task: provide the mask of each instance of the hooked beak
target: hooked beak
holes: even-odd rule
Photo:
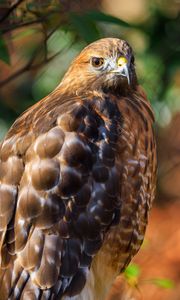
[[[120,75],[126,77],[129,85],[130,85],[130,79],[128,67],[127,63],[125,63],[121,66],[119,66],[115,69],[110,72],[112,73],[116,73],[114,74]]]

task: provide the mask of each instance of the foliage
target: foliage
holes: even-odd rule
[[[160,288],[167,289],[173,289],[175,286],[174,281],[168,278],[158,278],[142,279],[140,278],[141,272],[140,266],[134,263],[132,263],[125,269],[124,274],[124,276],[128,284],[133,287],[137,288],[141,285],[140,284],[148,283],[148,284],[150,283]]]
[[[5,68],[9,72],[3,72],[0,81],[0,86],[3,92],[0,96],[1,106],[0,115],[0,119],[9,125],[24,109],[50,92],[59,82],[73,57],[88,43],[105,36],[113,36],[125,38],[131,43],[136,53],[137,68],[139,80],[147,92],[148,96],[154,107],[157,119],[161,125],[165,125],[170,119],[171,111],[180,107],[179,91],[176,83],[179,67],[179,46],[178,42],[180,33],[178,24],[180,20],[179,14],[172,15],[163,10],[163,7],[156,5],[155,0],[153,5],[149,1],[149,17],[142,22],[134,24],[105,13],[101,11],[97,5],[100,1],[91,2],[83,1],[33,0],[18,0],[10,7],[7,1],[3,1],[0,5],[0,59],[5,63],[12,65]]]
[[[6,44],[2,35],[0,35],[0,57],[4,62],[9,64],[10,62],[10,57],[8,52],[8,48],[7,48]]]
[[[171,289],[175,287],[173,286],[175,286],[173,281],[169,279],[165,278],[154,278],[148,281],[152,282],[154,285],[155,285],[161,288],[167,289]]]
[[[130,285],[135,286],[137,285],[140,274],[140,267],[136,264],[132,263],[125,269],[124,274],[125,278]]]

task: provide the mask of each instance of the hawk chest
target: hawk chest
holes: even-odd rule
[[[148,213],[154,197],[156,170],[156,148],[154,140],[154,135],[152,125],[152,120],[147,107],[144,105],[134,103],[133,105],[126,99],[122,99],[118,104],[121,120],[118,124],[118,136],[115,148],[115,167],[117,172],[115,180],[118,193],[117,202],[119,205],[119,210],[115,220],[108,229],[101,249],[95,257],[93,261],[91,272],[95,278],[95,289],[94,294],[101,295],[103,300],[105,296],[115,278],[128,264],[132,258],[138,251],[143,240],[147,223]],[[107,289],[104,289],[105,285]]]

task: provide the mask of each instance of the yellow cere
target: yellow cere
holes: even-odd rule
[[[120,57],[119,56],[117,63],[119,67],[124,66],[122,65],[127,64],[128,60],[127,61],[126,57],[122,57],[124,56]]]

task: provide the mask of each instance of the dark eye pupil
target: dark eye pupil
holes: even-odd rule
[[[104,61],[104,59],[103,58],[93,57],[92,60],[92,64],[94,67],[98,67],[102,65],[103,65]]]

